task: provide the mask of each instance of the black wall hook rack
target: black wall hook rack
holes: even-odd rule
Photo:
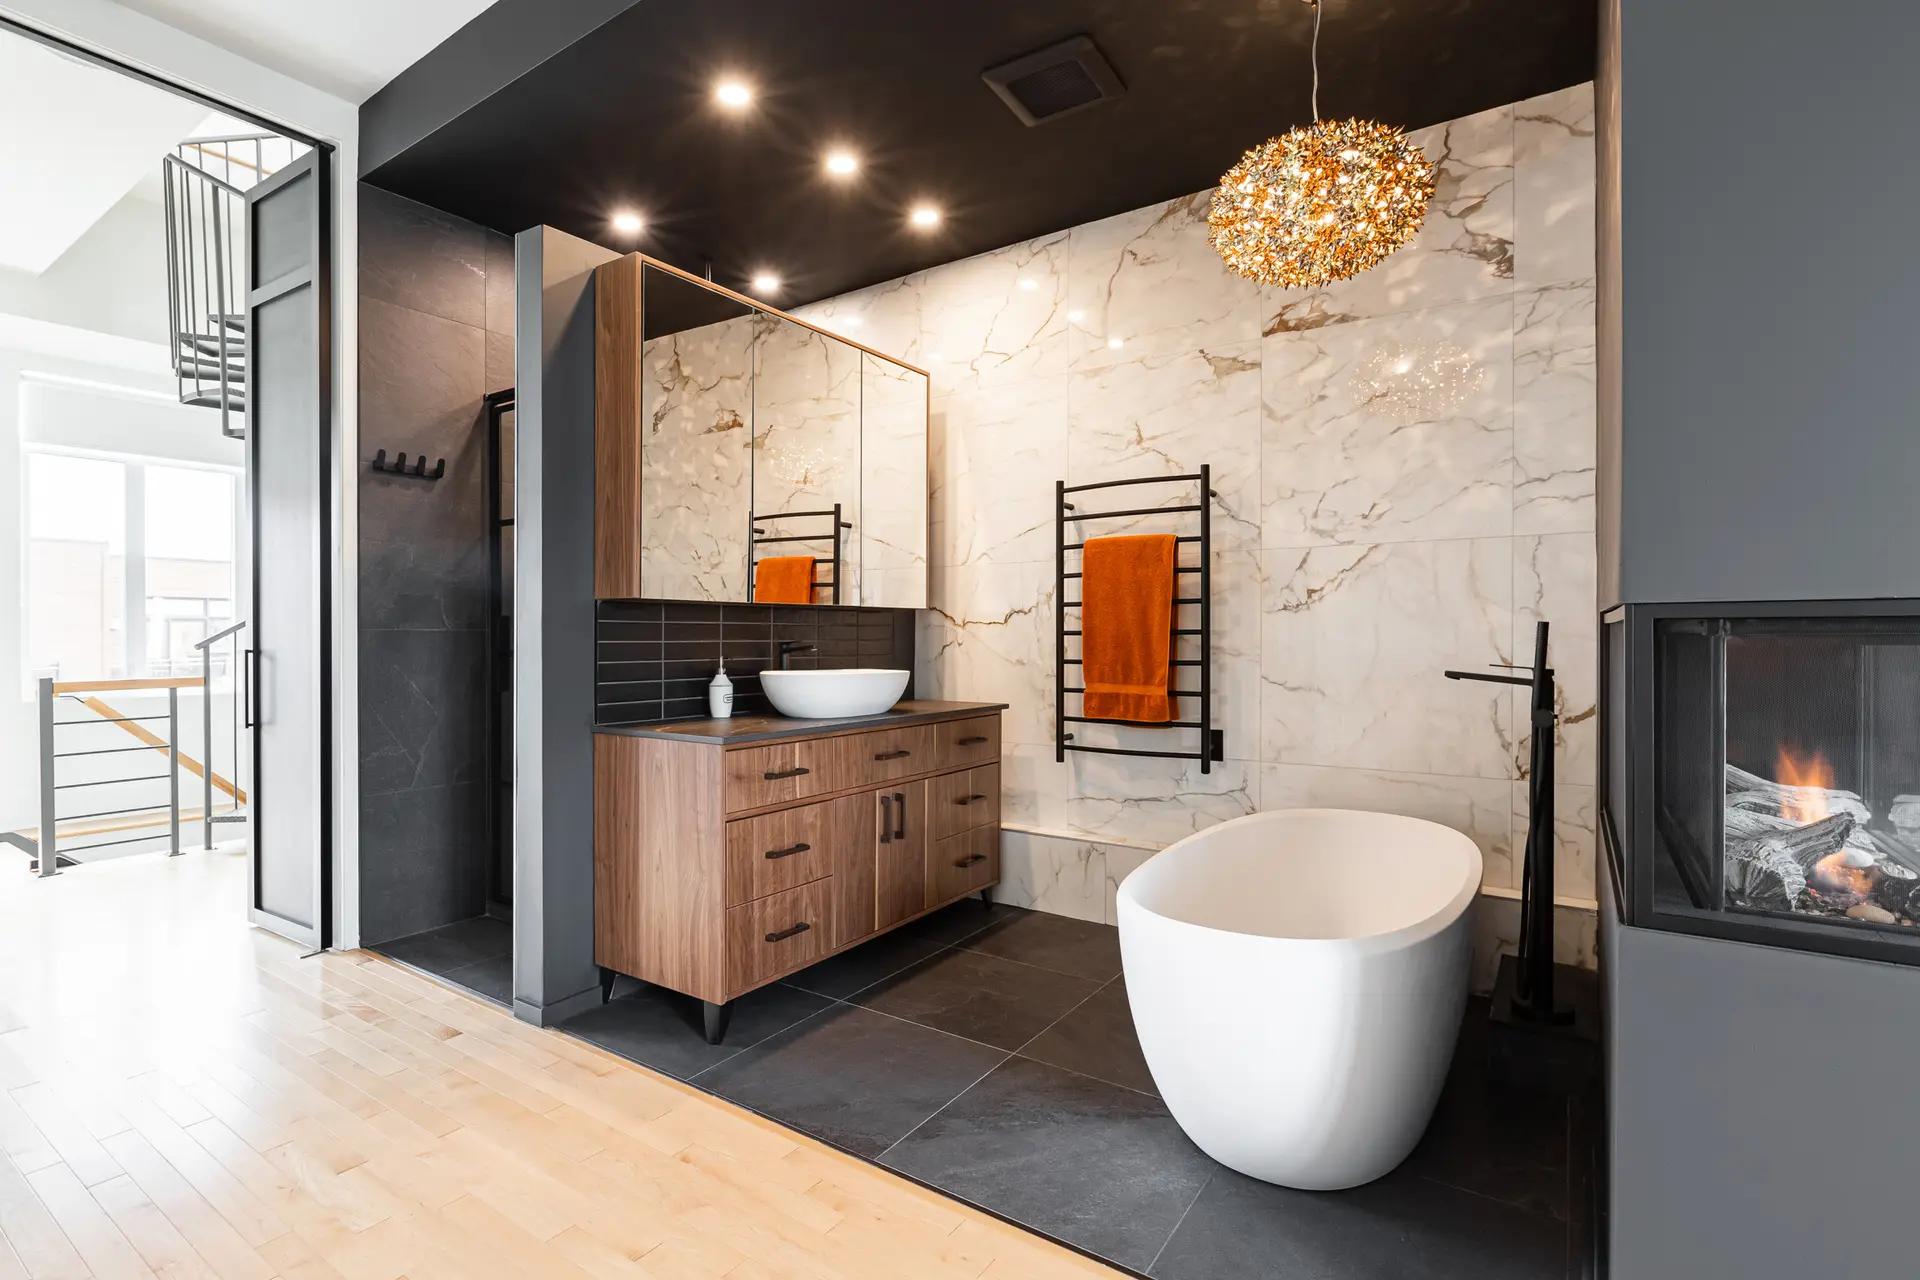
[[[1211,675],[1211,506],[1218,495],[1211,487],[1211,465],[1202,465],[1196,473],[1073,485],[1056,481],[1056,761],[1064,761],[1066,752],[1191,760],[1199,761],[1202,774],[1210,772],[1212,763],[1224,760],[1224,733],[1213,726]],[[1082,601],[1067,599],[1066,583],[1083,578],[1082,572],[1067,570],[1067,554],[1085,550],[1085,532],[1069,543],[1068,523],[1128,517],[1175,515],[1197,512],[1198,533],[1176,535],[1175,544],[1198,547],[1198,565],[1176,566],[1172,640],[1176,656],[1181,637],[1197,640],[1198,657],[1173,657],[1170,664],[1178,671],[1197,670],[1197,688],[1171,689],[1170,695],[1192,711],[1185,718],[1164,722],[1127,721],[1068,714],[1065,697],[1084,694],[1084,685],[1067,684],[1067,668],[1081,666],[1081,658],[1067,656],[1067,640],[1082,635],[1081,629],[1068,627],[1067,610],[1080,608]],[[1142,728],[1197,729],[1200,747],[1192,751],[1149,750],[1079,744],[1067,727],[1071,723],[1110,724]],[[1196,500],[1192,503],[1081,512],[1067,495],[1146,484],[1197,484]],[[1196,625],[1181,626],[1182,609],[1197,610]]]
[[[424,454],[418,456],[410,467],[407,452],[401,451],[395,460],[389,461],[385,449],[379,449],[370,464],[372,470],[386,474],[398,475],[434,481],[443,478],[446,468],[445,458],[438,459],[431,471],[427,470],[427,460]]]

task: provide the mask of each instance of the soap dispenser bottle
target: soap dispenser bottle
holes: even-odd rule
[[[723,658],[715,675],[709,685],[709,704],[711,717],[715,719],[731,718],[733,707],[733,685],[724,668]]]

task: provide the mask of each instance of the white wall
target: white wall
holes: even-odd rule
[[[1004,900],[1109,920],[1113,886],[1155,849],[1212,823],[1265,809],[1327,805],[1406,813],[1450,824],[1476,839],[1486,859],[1480,954],[1510,933],[1527,815],[1525,704],[1497,686],[1445,681],[1442,669],[1531,659],[1533,619],[1550,618],[1562,697],[1557,789],[1560,889],[1574,912],[1563,935],[1567,958],[1591,959],[1594,857],[1593,164],[1590,85],[1420,130],[1415,136],[1439,164],[1438,190],[1419,239],[1369,273],[1312,293],[1262,289],[1228,273],[1205,240],[1209,191],[1104,219],[801,309],[805,317],[930,369],[933,382],[933,603],[920,628],[918,690],[924,696],[1004,701]],[[1227,758],[1203,775],[1195,762],[1075,754],[1055,762],[1053,484],[1192,472],[1214,468],[1214,695]],[[1451,403],[1415,404],[1391,364],[1459,360],[1467,378]],[[1071,725],[1082,744],[1194,750],[1194,732]],[[1144,522],[1113,522],[1099,532],[1145,532]]]
[[[355,573],[356,536],[353,477],[357,466],[357,242],[358,106],[107,0],[0,0],[0,15],[23,24],[336,148],[333,178],[333,440],[335,464],[334,535],[337,554],[332,584],[334,679],[332,693],[333,731],[335,945],[352,946],[358,942],[358,755]]]
[[[135,188],[122,198],[44,272],[37,274],[0,266],[0,313],[45,320],[94,332],[163,344],[168,338],[164,207],[142,188]]]

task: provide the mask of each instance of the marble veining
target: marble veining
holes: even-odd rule
[[[642,581],[652,596],[683,600],[739,600],[745,597],[754,385],[753,324],[747,316],[646,341],[642,358],[643,397],[641,520]]]

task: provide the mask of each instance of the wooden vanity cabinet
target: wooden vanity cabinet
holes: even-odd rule
[[[896,716],[883,725],[755,735],[730,726],[706,737],[672,727],[595,734],[594,938],[604,995],[620,972],[706,1001],[709,1039],[724,1033],[726,1006],[747,992],[997,882],[999,865],[999,708],[972,704],[921,703],[912,723]]]

